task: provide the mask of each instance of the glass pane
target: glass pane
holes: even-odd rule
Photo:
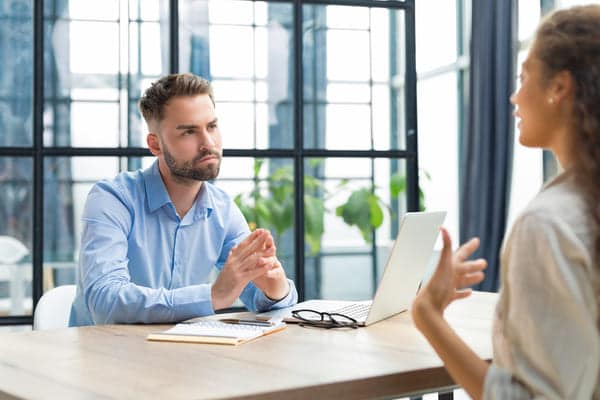
[[[329,6],[327,16],[327,24],[330,28],[353,29],[362,29],[366,30],[370,28],[369,15],[369,9],[360,7],[342,6]]]
[[[306,160],[305,169],[305,188],[306,280],[306,298],[370,299],[381,273],[398,227],[399,219],[406,209],[406,197],[404,181],[405,171],[405,161],[384,159],[340,158]]]
[[[326,140],[325,146],[329,149],[353,149],[358,150],[371,148],[371,108],[367,105],[329,104],[326,108],[325,116],[326,120],[325,134]]]
[[[519,41],[524,41],[532,39],[540,18],[541,13],[540,2],[532,1],[518,1],[518,37]]]
[[[326,76],[329,81],[359,81],[368,82],[370,75],[369,57],[359,56],[369,54],[369,31],[335,30],[329,29],[326,39],[327,43],[327,72]],[[348,46],[347,43],[352,43],[352,46]]]
[[[404,19],[402,11],[353,6],[320,6],[308,5],[303,8],[304,25],[306,29],[303,46],[304,92],[305,111],[304,116],[305,140],[304,145],[309,148],[365,150],[376,149],[385,150],[403,148],[405,142],[397,137],[405,134],[400,130],[404,120],[404,108],[398,107],[397,96],[403,96],[404,44],[403,35],[396,32],[403,32]]]
[[[120,5],[119,0],[111,0],[92,2],[85,0],[46,0],[44,3],[44,17],[55,18],[81,20],[108,21],[116,21],[119,17],[119,11]]]
[[[111,20],[117,20],[119,16],[119,0],[107,0],[92,2],[85,0],[68,0],[68,14],[63,16],[73,19]]]
[[[146,21],[159,21],[161,18],[161,14],[165,14],[169,11],[166,7],[169,5],[165,2],[163,2],[140,0],[129,0],[129,8],[130,18],[134,20],[140,19]]]
[[[180,67],[182,71],[189,71],[209,79],[213,84],[217,111],[224,140],[224,147],[240,149],[291,148],[293,141],[293,114],[291,106],[293,99],[293,65],[292,4],[269,4],[265,2],[230,1],[189,1],[180,1]],[[261,21],[253,25],[253,18]]]
[[[45,49],[44,65],[45,63],[44,146],[96,147],[121,147],[140,146],[139,133],[129,123],[136,120],[130,114],[138,114],[137,107],[130,107],[132,102],[137,100],[148,82],[167,72],[168,53],[167,48],[168,17],[167,0],[145,0],[143,6],[132,0],[129,4],[113,0],[86,7],[87,1],[47,1],[46,8],[44,43]],[[151,9],[160,22],[153,18],[148,21],[139,18],[140,12],[143,19],[148,14],[152,14]]]
[[[214,43],[215,49],[227,49],[227,51],[211,51],[210,56],[210,65],[212,76],[216,77],[239,78],[249,78],[253,76],[254,68],[252,61],[253,59],[253,31],[252,27],[237,26],[217,26],[213,25],[210,30],[210,35],[211,39],[210,44]]]
[[[418,72],[425,72],[455,62],[457,58],[457,31],[456,2],[429,0],[420,0],[415,3],[415,17],[416,41],[417,55],[416,66]]]
[[[209,3],[209,17],[210,21],[219,24],[230,24],[251,25],[253,22],[253,6],[252,2],[236,0],[211,0]]]
[[[253,148],[255,143],[255,114],[254,116],[255,109],[252,103],[226,103],[222,102],[217,104],[216,113],[219,120],[220,129],[223,140],[223,148]]]
[[[32,26],[33,2],[29,1],[18,1],[1,7],[0,16],[0,72],[0,123],[0,147],[7,146],[31,146],[33,142],[32,136],[33,80],[33,30]]]
[[[0,17],[23,17],[30,20],[33,13],[33,0],[21,0],[19,1],[3,1],[0,5]]]
[[[270,230],[274,238],[277,248],[278,256],[289,278],[294,279],[294,214],[293,161],[289,159],[260,159],[228,157],[223,160],[220,175],[215,184],[233,197],[245,216],[252,230],[257,227]]]
[[[120,172],[127,170],[128,164],[132,165],[132,170],[142,165],[144,160],[153,158],[141,158],[135,157],[118,159],[118,157],[47,157],[44,163],[44,266],[44,291],[56,286],[74,283],[78,259],[81,237],[81,218],[87,195],[94,184],[103,179],[112,179]]]
[[[444,224],[449,231],[452,238],[458,238],[459,219],[458,208],[459,197],[458,190],[459,186],[458,177],[459,166],[458,161],[458,152],[457,76],[457,72],[449,72],[435,77],[419,81],[418,86],[419,165],[420,169],[420,184],[425,194],[425,208],[433,210],[447,210],[447,214]]]
[[[0,157],[0,218],[0,272],[0,315],[32,315],[31,287],[32,269],[31,258],[33,229],[33,186],[32,182],[33,170],[33,164],[32,159],[23,157]]]

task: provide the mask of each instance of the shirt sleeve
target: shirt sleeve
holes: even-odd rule
[[[83,223],[79,273],[78,279],[81,286],[86,307],[93,323],[155,323],[179,321],[198,316],[213,314],[209,284],[193,285],[175,289],[143,287],[132,283],[128,268],[128,236],[131,229],[133,211],[128,207],[123,195],[110,186],[99,184],[94,187],[88,196],[82,219]]]
[[[532,214],[521,217],[517,222],[509,239],[503,257],[504,268],[503,289],[508,297],[504,318],[504,333],[510,349],[511,371],[492,366],[487,373],[484,389],[484,399],[517,399],[538,398],[551,399],[592,398],[599,370],[600,347],[594,309],[596,300],[586,268],[590,263],[589,254],[573,230],[561,225],[560,220]]]
[[[290,290],[284,298],[277,301],[269,298],[251,282],[246,286],[240,295],[240,299],[249,310],[255,312],[262,312],[274,309],[287,307],[296,304],[298,296],[294,282],[288,278]],[[230,217],[228,229],[222,251],[217,264],[219,271],[222,269],[226,261],[230,250],[236,245],[246,238],[250,232],[246,221],[243,215],[235,203],[231,202]]]

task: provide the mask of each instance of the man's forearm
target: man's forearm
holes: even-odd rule
[[[271,300],[275,301],[279,301],[286,297],[289,293],[291,288],[287,279],[282,282],[277,282],[277,285],[273,285],[274,287],[267,288],[263,291],[267,297]]]

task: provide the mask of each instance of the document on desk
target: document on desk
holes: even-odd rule
[[[210,320],[196,320],[192,322],[177,323],[174,327],[165,331],[152,333],[147,336],[147,340],[154,341],[163,341],[219,344],[238,345],[263,336],[268,335],[285,329],[286,325],[282,320],[269,322],[264,321],[244,320],[231,319],[221,320]]]

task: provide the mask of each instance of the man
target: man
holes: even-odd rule
[[[217,310],[229,307],[239,297],[250,310],[261,311],[293,305],[298,300],[294,283],[289,280],[276,256],[274,243],[269,231],[259,229],[250,234],[246,221],[229,196],[208,182],[218,176],[222,153],[222,141],[216,118],[212,88],[207,81],[191,74],[174,74],[163,77],[152,85],[140,99],[140,109],[148,126],[147,145],[157,159],[150,168],[132,173],[121,173],[113,181],[101,181],[93,187],[87,199],[82,218],[83,227],[76,296],[70,318],[70,326],[110,323],[150,323],[179,321],[194,317],[213,314]],[[220,270],[215,283],[205,283],[213,266]]]

